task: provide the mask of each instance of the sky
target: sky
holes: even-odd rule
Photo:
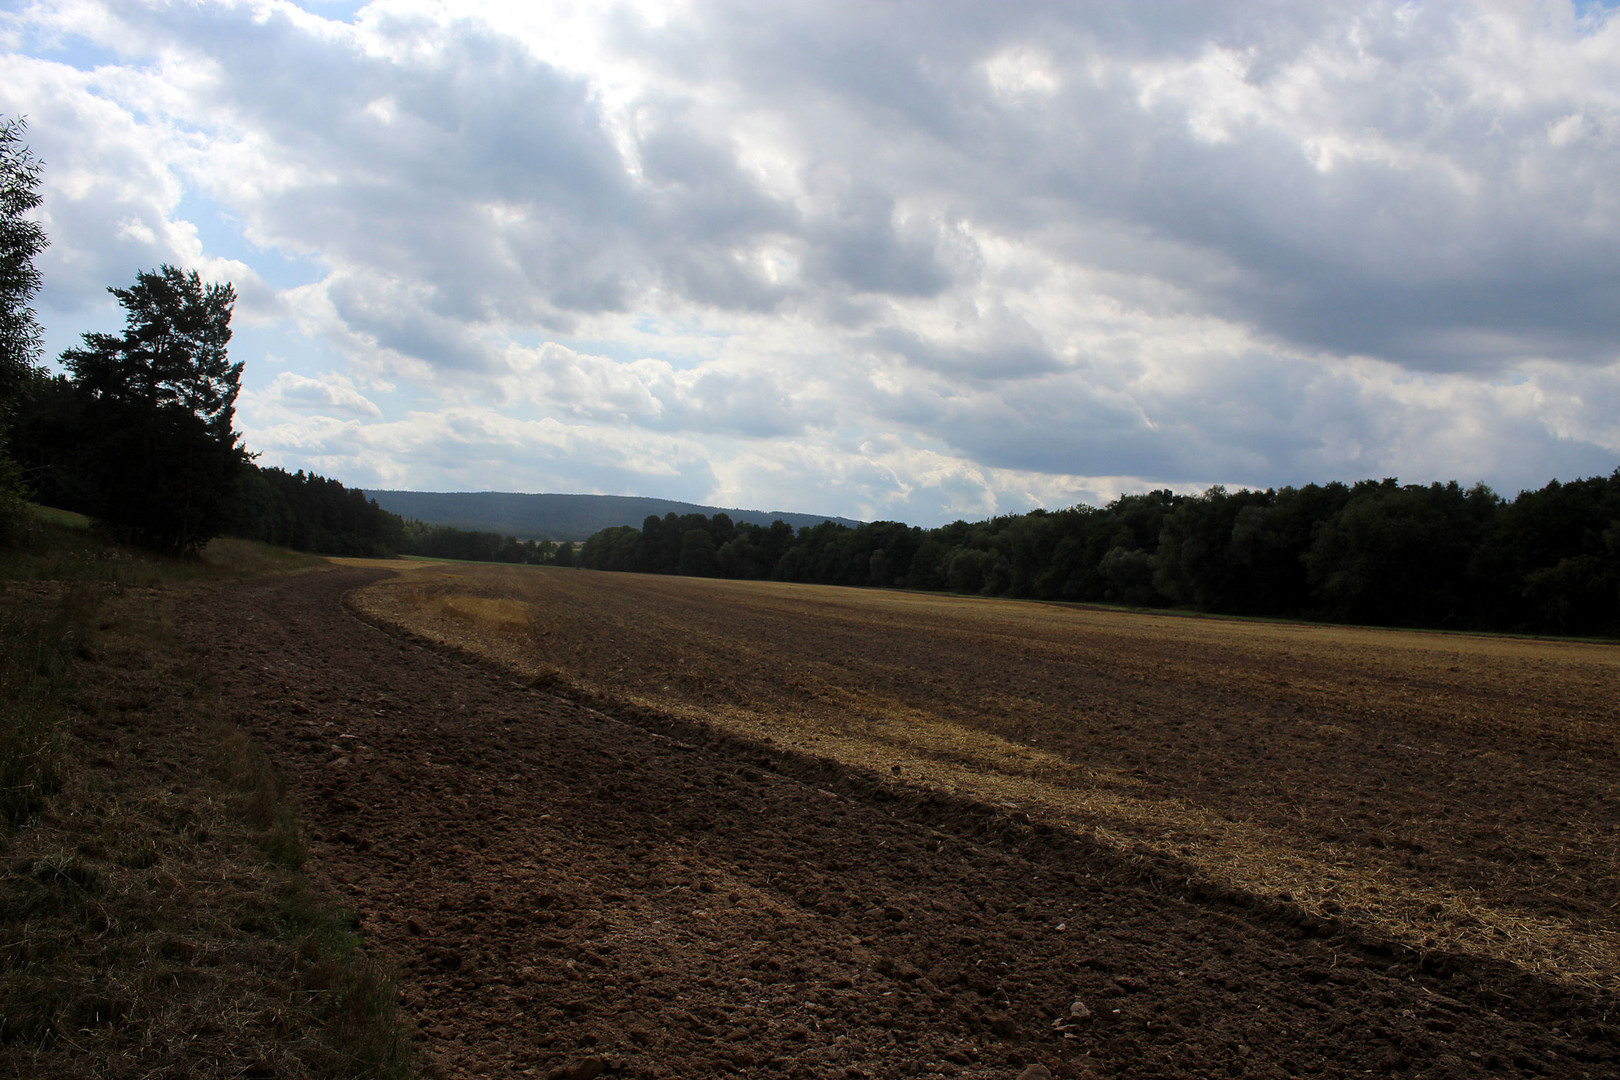
[[[107,289],[166,262],[236,285],[233,357],[245,363],[236,421],[261,464],[312,470],[363,488],[606,493],[937,525],[1168,487],[1179,492],[1377,478],[1488,484],[1505,495],[1620,467],[1620,17],[1609,4],[1522,0],[1386,3],[1176,0],[1104,2],[511,2],[382,0],[372,3],[11,1],[0,12],[0,114],[27,117],[29,145],[43,162],[44,287],[35,304],[51,355],[123,320]]]

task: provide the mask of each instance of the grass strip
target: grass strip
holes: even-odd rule
[[[0,947],[0,1076],[105,1077],[405,1077],[411,1074],[410,1048],[391,979],[364,951],[357,916],[321,892],[306,866],[307,846],[271,761],[226,719],[226,709],[175,635],[175,601],[184,591],[235,578],[313,568],[321,562],[253,544],[214,544],[201,562],[160,559],[106,543],[81,522],[55,514],[35,521],[19,547],[0,552]]]

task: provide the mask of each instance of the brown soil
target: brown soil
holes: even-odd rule
[[[1350,920],[1419,948],[1483,955],[1596,989],[1620,990],[1620,777],[1620,648],[1610,645],[1199,619],[869,590],[432,564],[364,591],[356,600],[376,617],[520,670],[577,699],[611,708],[635,706],[1023,812],[1118,849],[1184,861],[1219,884]]]
[[[746,607],[737,591],[660,607],[633,595],[617,610],[604,598],[636,579],[549,574],[551,597],[492,588],[475,625],[508,623],[532,668],[538,647],[575,689],[618,713],[590,709],[353,619],[342,597],[380,573],[350,570],[242,585],[192,608],[187,625],[241,726],[266,745],[286,770],[326,874],[353,898],[373,953],[398,967],[431,1070],[449,1075],[900,1076],[1014,1077],[1032,1063],[1069,1077],[1620,1075],[1612,992],[1595,945],[1607,931],[1614,868],[1594,839],[1616,811],[1607,779],[1581,763],[1612,744],[1613,687],[1567,682],[1556,669],[1524,691],[1535,707],[1492,692],[1437,708],[1457,681],[1431,672],[1474,660],[1423,661],[1395,693],[1373,661],[1303,638],[1293,662],[1242,667],[1219,642],[1115,629],[1114,647],[1081,664],[1044,614],[1013,635],[936,620],[895,600],[857,619],[807,592]],[[1538,973],[1483,950],[1426,950],[1363,920],[1242,887],[1247,870],[1213,874],[1204,853],[1175,837],[1155,847],[1127,816],[1091,835],[979,799],[832,760],[854,742],[834,726],[820,755],[802,730],[770,747],[702,719],[783,695],[807,702],[829,698],[864,724],[894,724],[900,700],[925,728],[958,701],[951,727],[1040,752],[1024,779],[1069,791],[1081,762],[1116,810],[1127,793],[1149,808],[1196,803],[1199,821],[1244,824],[1321,869],[1323,812],[1376,790],[1342,840],[1378,854],[1346,862],[1454,896],[1462,882],[1493,911],[1574,923],[1586,969]],[[1474,815],[1524,859],[1465,875],[1444,813]],[[894,752],[948,766],[951,735],[929,743],[896,737]],[[1504,751],[1483,750],[1468,728],[1506,714]],[[663,703],[639,691],[648,673],[685,682]],[[1557,847],[1559,826],[1576,814],[1604,818],[1578,828],[1575,849]],[[1303,842],[1282,826],[1283,809],[1299,804]],[[967,770],[982,747],[963,742],[954,766]],[[1066,727],[1023,719],[1076,716]]]

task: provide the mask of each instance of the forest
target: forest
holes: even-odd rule
[[[1549,485],[1506,500],[1484,485],[1401,484],[1395,479],[1231,491],[1217,485],[1197,496],[1161,490],[1121,497],[1101,508],[1077,506],[924,529],[884,520],[849,528],[830,523],[800,530],[735,523],[725,514],[648,517],[641,527],[608,528],[586,540],[579,565],[604,570],[900,588],[1055,601],[1091,602],[1373,625],[1590,635],[1620,634],[1620,473]]]

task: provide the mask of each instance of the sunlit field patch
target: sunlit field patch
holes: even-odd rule
[[[506,630],[527,628],[531,613],[528,603],[512,599],[494,599],[479,597],[450,596],[439,600],[440,615],[446,619],[463,621]]]

